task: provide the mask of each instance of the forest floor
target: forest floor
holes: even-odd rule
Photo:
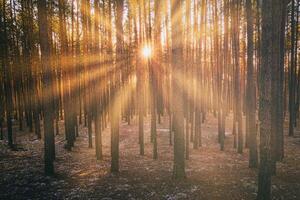
[[[88,148],[88,138],[86,128],[81,127],[79,136],[72,151],[68,152],[63,147],[65,142],[63,134],[56,137],[56,146],[55,177],[46,177],[43,173],[43,141],[37,140],[35,134],[18,133],[18,145],[23,148],[18,151],[12,151],[7,148],[4,141],[0,141],[0,199],[6,200],[13,199],[93,199],[112,200],[119,199],[126,200],[149,199],[153,200],[158,199],[175,200],[179,199],[226,200],[246,200],[255,199],[257,190],[257,169],[248,169],[248,149],[242,154],[236,153],[236,149],[232,148],[233,144],[233,139],[230,128],[226,129],[226,140],[225,151],[221,152],[217,143],[217,120],[210,115],[202,127],[203,146],[197,150],[190,148],[190,158],[186,163],[186,180],[176,181],[172,179],[173,147],[169,145],[169,139],[168,118],[163,119],[162,124],[158,125],[158,145],[159,159],[154,161],[152,157],[152,147],[149,134],[149,118],[145,124],[145,156],[139,156],[138,133],[137,124],[129,125],[122,123],[120,130],[120,172],[117,176],[110,173],[110,131],[108,127],[103,133],[103,144],[104,158],[101,162],[95,159],[95,149]],[[277,175],[272,178],[272,193],[273,199],[282,199],[287,200],[300,199],[300,133],[296,131],[296,136],[292,138],[285,137],[285,160],[277,165]],[[232,125],[232,120],[228,119],[226,123]],[[63,131],[63,126],[61,122],[61,134]]]

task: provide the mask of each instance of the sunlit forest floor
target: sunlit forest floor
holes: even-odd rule
[[[56,137],[56,156],[55,167],[56,175],[52,177],[43,176],[43,143],[32,134],[18,133],[19,151],[10,151],[2,140],[0,144],[0,199],[101,199],[105,200],[116,199],[166,199],[170,200],[181,199],[220,199],[224,200],[241,199],[255,199],[257,188],[257,170],[248,168],[248,149],[240,156],[233,147],[233,139],[230,128],[226,129],[226,142],[225,151],[221,152],[217,143],[217,121],[213,116],[209,116],[202,128],[203,146],[197,150],[192,149],[191,143],[190,158],[186,163],[186,169],[187,179],[179,182],[172,179],[173,150],[169,143],[168,119],[163,117],[162,124],[158,125],[158,144],[159,158],[154,162],[152,158],[152,147],[149,130],[150,120],[146,119],[145,130],[145,156],[139,156],[138,133],[136,122],[131,125],[122,122],[120,132],[120,175],[110,175],[110,130],[106,129],[103,133],[104,161],[96,161],[95,150],[88,148],[87,128],[80,127],[80,134],[72,151],[68,152],[64,148],[64,135],[62,134]],[[296,137],[292,138],[285,137],[285,158],[283,162],[278,164],[277,176],[273,177],[272,187],[273,199],[282,199],[287,200],[300,198],[300,133],[296,130]],[[229,118],[226,123],[231,127],[232,122]],[[61,134],[63,131],[63,124],[61,124]]]

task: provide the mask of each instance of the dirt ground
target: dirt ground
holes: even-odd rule
[[[103,143],[104,159],[98,162],[95,157],[95,149],[88,148],[87,128],[81,127],[79,136],[72,151],[68,152],[64,148],[64,135],[56,136],[56,146],[55,177],[47,177],[43,175],[43,142],[39,140],[32,134],[18,133],[18,145],[23,148],[18,151],[12,151],[8,149],[4,141],[0,141],[0,199],[6,200],[31,199],[79,199],[126,200],[149,199],[153,200],[160,199],[173,200],[177,199],[226,200],[250,200],[256,198],[257,186],[257,169],[248,169],[248,149],[240,156],[233,147],[233,139],[230,128],[232,123],[229,118],[227,122],[225,151],[221,152],[217,143],[217,121],[210,115],[202,127],[203,146],[197,150],[190,148],[190,158],[186,163],[186,180],[182,181],[172,180],[173,148],[169,144],[168,118],[163,118],[162,124],[158,125],[158,160],[152,160],[152,146],[149,133],[149,119],[146,120],[145,129],[145,156],[139,156],[137,123],[133,121],[132,126],[122,122],[120,132],[120,172],[117,176],[110,174],[110,131],[108,127],[103,133]],[[272,193],[273,199],[295,200],[300,198],[300,135],[297,130],[294,138],[285,137],[285,160],[277,165],[277,175],[272,178]],[[61,130],[63,126],[61,121]]]

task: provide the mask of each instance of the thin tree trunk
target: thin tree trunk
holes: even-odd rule
[[[48,33],[47,7],[46,0],[39,0],[38,3],[38,15],[39,33],[39,37],[41,49],[41,59],[43,74],[43,95],[44,127],[44,141],[45,149],[44,153],[45,167],[45,175],[52,175],[54,172],[53,159],[53,152],[55,151],[54,140],[54,133],[53,116],[52,112],[53,112],[52,100],[53,94],[52,89],[52,75],[51,66],[49,65],[50,53]]]
[[[185,178],[185,160],[184,151],[185,147],[184,128],[184,113],[183,108],[184,110],[183,99],[183,89],[181,77],[182,73],[182,65],[181,61],[183,60],[183,48],[182,39],[183,34],[181,18],[182,16],[182,5],[183,3],[179,0],[171,0],[171,18],[172,24],[171,22],[172,30],[172,68],[173,69],[172,76],[172,85],[173,91],[172,96],[174,100],[172,102],[173,111],[174,137],[174,162],[173,175],[175,179],[180,179]]]
[[[249,136],[249,168],[253,168],[257,167],[258,162],[257,147],[257,143],[256,122],[255,124],[256,116],[256,96],[255,79],[254,75],[253,56],[253,11],[252,4],[251,0],[247,0],[246,3],[247,25],[247,93],[246,91],[247,98],[246,96],[247,104],[247,110],[246,123],[248,123],[248,127],[247,131]]]

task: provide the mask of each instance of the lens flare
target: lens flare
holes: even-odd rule
[[[142,55],[146,58],[147,58],[151,57],[152,51],[151,47],[149,46],[144,46],[142,50]]]

